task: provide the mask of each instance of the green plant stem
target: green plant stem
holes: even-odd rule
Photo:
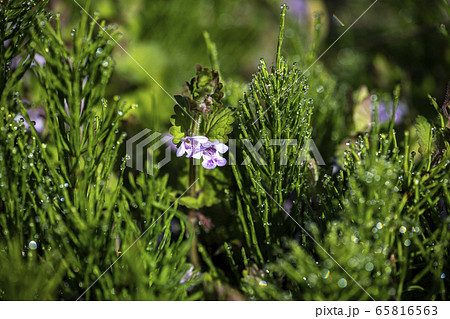
[[[192,239],[192,244],[190,250],[190,257],[191,261],[195,268],[197,268],[200,266],[198,253],[197,246],[196,223],[196,210],[192,208],[189,211],[189,219],[191,223],[192,227],[192,233],[190,234],[193,238]],[[194,198],[196,197],[196,187],[195,183],[197,178],[197,168],[194,164],[194,160],[193,158],[189,160],[189,185],[192,185],[190,189],[190,196]]]
[[[5,51],[5,47],[3,44],[4,38],[5,40],[5,35],[6,23],[4,23],[5,19],[5,11],[6,9],[4,4],[1,5],[0,16],[0,21],[2,21],[2,25],[0,27],[0,39],[2,39],[2,44],[0,47],[0,62],[2,66],[2,68],[0,70],[0,93],[2,97],[3,97],[3,91],[4,91],[6,84],[6,68],[4,66],[6,62]],[[1,116],[0,120],[3,128],[3,118]],[[3,98],[1,102],[3,104],[4,103]]]
[[[192,244],[190,250],[190,257],[191,261],[195,268],[199,268],[200,266],[197,244],[198,241],[196,233],[196,222],[197,218],[195,209],[191,208],[189,211],[189,219],[191,223],[192,229]],[[190,197],[195,198],[197,197],[197,189],[196,184],[198,172],[197,173],[197,168],[194,162],[196,160],[193,158],[189,160],[189,175]],[[192,123],[193,127],[192,131],[194,136],[199,136],[199,124],[201,120],[200,116],[197,116],[194,123]]]

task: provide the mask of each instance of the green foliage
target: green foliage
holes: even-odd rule
[[[35,16],[43,13],[43,9],[48,1],[38,1],[37,4],[33,1],[14,1],[7,0],[0,3],[0,38],[2,41],[0,48],[0,63],[2,67],[0,74],[0,83],[1,103],[5,104],[12,95],[14,89],[18,86],[21,79],[34,60],[29,57],[34,55],[34,51],[30,49],[30,30],[38,24]],[[12,68],[12,63],[14,59],[19,60],[17,68]],[[26,48],[31,53],[28,57],[23,53]]]
[[[191,162],[188,170],[175,160],[151,176],[131,170],[125,175],[124,131],[134,124],[135,107],[109,91],[119,91],[114,79],[113,39],[118,40],[120,33],[93,14],[94,22],[84,14],[75,29],[65,27],[62,17],[45,12],[46,1],[2,1],[0,5],[0,189],[0,299],[5,300],[242,300],[448,300],[450,163],[448,97],[442,107],[430,96],[434,118],[417,117],[415,128],[395,124],[395,112],[401,93],[396,88],[392,97],[394,109],[390,122],[381,125],[372,114],[368,89],[348,93],[352,109],[347,107],[344,91],[349,89],[317,61],[323,22],[316,18],[312,45],[295,51],[302,57],[292,67],[282,55],[283,45],[293,34],[287,32],[286,7],[282,8],[276,56],[272,67],[262,59],[249,85],[228,78],[221,83],[218,76],[232,72],[230,60],[220,60],[218,52],[228,56],[236,47],[223,47],[213,42],[227,37],[223,29],[202,33],[212,69],[197,67],[197,74],[176,99],[170,130],[175,144],[188,135],[205,135],[210,139],[229,143],[228,168],[205,170]],[[175,5],[142,13],[136,20],[168,14],[164,24],[173,25],[172,33],[160,32],[154,37],[170,37],[174,31],[194,28],[193,23],[186,26],[176,23]],[[312,138],[328,163],[322,167],[308,152],[308,141]],[[31,111],[42,108],[45,112],[45,129],[40,131]],[[175,57],[166,75],[176,82],[181,77]],[[161,103],[152,86],[137,87],[135,91],[143,90]],[[138,33],[147,34],[138,22],[129,26]],[[154,42],[139,52],[159,51]],[[332,158],[341,158],[342,169],[328,162]],[[198,178],[187,196],[185,188]],[[202,13],[201,23],[210,24]],[[117,73],[128,70],[121,65]],[[198,46],[191,36],[187,40]]]
[[[442,207],[448,207],[448,154],[448,144],[442,143],[442,148],[427,153],[415,162],[407,132],[401,149],[398,145],[392,116],[387,132],[381,133],[381,125],[370,123],[371,113],[365,123],[369,131],[351,143],[345,153],[345,169],[332,176],[310,165],[311,173],[294,166],[295,153],[290,155],[287,168],[270,167],[280,159],[266,155],[270,149],[267,142],[260,148],[260,157],[269,164],[232,167],[239,188],[236,196],[237,218],[240,223],[240,231],[246,239],[242,244],[242,259],[234,255],[232,264],[240,264],[242,289],[250,299],[299,300],[387,300],[429,299],[445,299],[449,296],[443,280],[448,262],[448,217],[440,218]],[[256,87],[252,105],[245,96],[237,115],[243,126],[241,136],[255,142],[266,134],[273,138],[286,138],[288,132],[279,130],[280,122],[292,120],[309,125],[311,118],[304,106],[302,115],[277,117],[281,112],[289,112],[289,107],[279,108],[279,113],[264,116],[272,111],[267,106],[277,107],[277,81],[263,83],[267,76],[283,74],[284,68],[281,62],[281,70],[275,69],[269,74],[262,64],[250,87]],[[419,119],[419,142],[431,146],[431,136],[445,129],[443,125],[434,127],[423,119]],[[255,126],[247,126],[259,116],[258,112],[264,114]],[[323,127],[320,117],[312,120],[312,127],[316,123]],[[266,90],[272,86],[275,91],[270,95]],[[256,125],[267,123],[263,130]],[[308,137],[304,132],[300,137]],[[230,249],[238,250],[239,246]]]
[[[416,125],[420,148],[419,146],[419,152],[423,155],[427,154],[431,152],[432,144],[431,126],[426,119],[422,116],[418,116]]]
[[[272,66],[269,70],[263,59],[250,85],[249,93],[245,94],[237,113],[239,128],[237,147],[242,153],[242,158],[232,159],[238,165],[232,166],[237,185],[236,200],[238,219],[241,230],[245,235],[245,254],[261,268],[267,261],[272,259],[276,253],[272,248],[275,245],[280,245],[283,238],[273,234],[295,235],[297,231],[295,224],[286,222],[286,213],[279,209],[291,196],[299,196],[309,202],[305,192],[310,182],[307,177],[307,169],[305,165],[301,165],[305,155],[302,151],[311,133],[312,100],[307,95],[308,85],[300,70],[295,67],[291,69],[283,58],[278,55],[276,62],[278,67]],[[296,198],[293,203],[296,207],[304,205],[302,200]],[[258,143],[262,146],[258,153],[251,146]],[[277,45],[281,47],[282,31]],[[285,141],[277,146],[272,141]]]
[[[205,135],[212,140],[217,140],[225,142],[229,141],[228,140],[228,136],[232,131],[232,125],[234,121],[234,117],[233,116],[234,112],[228,108],[222,108],[214,112],[209,116],[205,126]]]
[[[169,130],[170,134],[174,137],[173,142],[174,144],[178,144],[182,138],[186,137],[186,132],[191,129],[191,124],[192,120],[188,112],[189,108],[189,100],[185,97],[177,95],[175,98],[178,103],[174,108],[175,113],[170,120],[173,126]]]
[[[184,96],[175,96],[178,103],[174,108],[175,113],[171,118],[172,126],[169,131],[174,138],[173,143],[178,144],[181,139],[192,134],[197,135],[203,135],[207,137],[212,141],[217,140],[227,142],[228,138],[228,134],[232,132],[232,125],[234,121],[233,113],[232,109],[223,105],[222,100],[224,93],[222,92],[223,84],[219,82],[219,72],[198,66],[196,76],[191,81],[186,83],[186,87],[187,91]]]
[[[317,241],[314,246],[310,241],[289,242],[288,250],[278,254],[278,259],[265,267],[266,271],[255,280],[248,277],[244,277],[248,294],[259,299],[320,300],[366,300],[372,297],[377,300],[446,299],[449,294],[441,276],[448,266],[448,242],[449,219],[439,210],[449,205],[448,185],[450,176],[447,167],[450,162],[447,150],[437,165],[431,167],[427,154],[414,163],[413,156],[409,152],[409,139],[404,140],[404,154],[397,145],[395,131],[390,131],[390,138],[384,134],[380,134],[377,125],[351,145],[345,156],[346,160],[345,169],[334,177],[326,175],[318,184],[322,190],[318,195],[320,210],[314,212],[324,217],[319,221],[309,218],[303,223],[304,227]]]
[[[23,47],[24,55],[36,52],[45,58],[45,65],[31,69],[39,84],[36,95],[41,97],[47,123],[45,132],[37,132],[19,93],[14,93],[14,99],[1,104],[0,157],[5,165],[0,166],[0,237],[1,249],[0,299],[74,300],[78,298],[105,300],[161,299],[165,300],[196,299],[199,294],[186,292],[196,281],[194,273],[179,284],[191,267],[186,261],[191,242],[184,240],[188,222],[170,203],[173,198],[167,187],[167,177],[147,179],[142,173],[135,182],[131,174],[126,180],[131,186],[131,192],[124,188],[123,163],[118,171],[115,165],[125,133],[119,133],[120,122],[130,107],[118,98],[109,103],[103,96],[113,64],[110,54],[114,44],[102,30],[97,30],[94,20],[88,24],[85,16],[78,27],[72,30],[72,50],[63,42],[57,15],[55,29],[42,15],[30,32],[35,40]],[[178,226],[177,236],[170,230],[175,219]],[[125,252],[136,257],[130,259],[118,260]],[[23,118],[17,123],[15,110],[19,110]],[[25,129],[23,117],[31,129]],[[115,27],[105,27],[108,31],[113,32]],[[26,292],[22,287],[31,287]],[[110,266],[117,261],[116,268]]]

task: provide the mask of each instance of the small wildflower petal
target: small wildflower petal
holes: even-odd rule
[[[222,167],[222,166],[226,165],[227,162],[225,158],[218,156],[215,159],[215,160],[218,166]]]
[[[178,156],[176,157],[181,157],[186,151],[185,144],[183,141],[181,145],[178,149],[176,155]]]
[[[208,138],[205,136],[192,136],[194,137],[189,137],[199,143],[203,144],[207,142],[208,142]]]
[[[194,136],[190,137],[187,137],[183,139],[181,139],[182,145],[181,143],[180,147],[177,152],[177,156],[179,157],[186,153],[186,157],[189,158],[193,157],[197,159],[201,159],[202,144],[208,142],[208,138],[204,136]]]
[[[176,144],[173,143],[173,137],[170,133],[170,132],[167,131],[164,135],[165,136],[171,138],[166,141],[166,145],[168,145],[170,147],[171,151],[178,152],[178,148]]]
[[[210,142],[206,136],[190,136],[180,140],[181,144],[177,151],[177,156],[180,157],[186,153],[186,157],[189,158],[201,159],[203,156],[202,166],[206,169],[213,169],[218,166],[222,166],[226,165],[227,160],[219,155],[222,154],[229,150],[225,144],[221,143],[217,140],[214,143]]]
[[[224,153],[228,151],[228,145],[227,147],[224,143],[220,143],[220,142],[216,140],[214,143],[214,146],[215,148],[218,152],[223,154]]]
[[[39,133],[41,133],[44,131],[45,121],[45,111],[43,107],[38,107],[40,108],[31,108],[27,109],[28,115],[30,119],[30,121],[35,122],[34,126],[35,130]],[[19,113],[15,118],[16,121],[19,121],[23,116]],[[29,125],[26,121],[23,123],[26,129],[29,130]]]
[[[191,157],[195,159],[201,159],[202,155],[202,151],[201,148],[197,148],[199,149],[194,150],[192,155]]]
[[[214,169],[217,165],[212,157],[211,159],[204,158],[204,162],[203,160],[202,165],[205,169]]]
[[[205,155],[203,157],[204,161],[202,162],[202,166],[207,169],[213,169],[217,166],[223,166],[225,165],[227,161],[222,157],[219,154],[215,153],[215,154],[211,156]]]

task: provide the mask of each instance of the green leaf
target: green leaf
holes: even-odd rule
[[[205,135],[212,141],[218,140],[226,143],[228,140],[228,134],[232,132],[232,125],[234,121],[233,113],[234,113],[232,109],[228,108],[223,108],[214,112],[208,116],[208,120],[206,124]]]
[[[178,104],[174,106],[174,110],[175,114],[171,117],[170,121],[173,126],[168,130],[173,137],[173,143],[178,144],[182,138],[186,137],[186,132],[190,129],[192,118],[189,114],[190,114],[190,107],[189,100],[185,97],[176,94],[175,98]]]
[[[206,97],[210,95],[214,102],[214,106],[220,108],[222,104],[221,100],[224,94],[220,91],[223,87],[223,84],[219,82],[219,75],[218,71],[207,69],[209,68],[203,68],[199,65],[197,65],[197,71],[196,76],[192,78],[191,82],[187,84],[191,98],[196,102],[200,103]]]
[[[217,197],[208,195],[204,193],[202,193],[196,198],[194,198],[189,196],[185,196],[179,199],[179,203],[189,208],[195,209],[199,209],[203,207],[209,207],[215,204],[218,204],[220,201]]]
[[[233,109],[224,106],[222,100],[224,93],[220,91],[223,87],[223,84],[219,82],[219,75],[217,71],[202,67],[198,65],[196,75],[187,85],[188,92],[183,96],[175,96],[178,104],[174,109],[175,113],[171,118],[172,126],[169,131],[173,137],[173,143],[177,144],[183,139],[191,128],[195,135],[206,135],[211,141],[219,140],[226,143],[228,139],[227,135],[232,132],[232,125],[234,121],[233,113]],[[198,126],[193,127],[193,119],[197,119]]]
[[[432,139],[431,124],[427,121],[425,117],[421,116],[418,116],[416,126],[417,133],[418,137],[419,147],[419,153],[423,155],[428,153],[431,152]]]

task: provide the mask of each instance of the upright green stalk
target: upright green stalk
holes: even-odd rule
[[[191,223],[192,227],[192,232],[191,236],[193,236],[192,241],[192,245],[190,249],[190,255],[191,261],[195,268],[199,268],[200,265],[197,247],[196,222],[197,219],[196,214],[196,210],[193,208],[189,208],[189,219]],[[190,193],[190,197],[195,198],[197,197],[197,189],[196,184],[198,172],[197,168],[194,162],[196,160],[192,157],[189,161],[189,179]],[[198,136],[201,118],[201,116],[196,116],[195,122],[191,124],[193,127],[192,131],[194,136]]]
[[[284,37],[284,33],[285,19],[287,7],[288,6],[284,5],[283,4],[282,9],[280,21],[280,28],[277,46],[276,66],[276,69],[279,70],[281,69],[281,54],[282,44]]]
[[[208,69],[197,65],[197,70],[196,75],[190,82],[186,82],[187,93],[183,96],[177,94],[175,97],[177,104],[174,108],[175,113],[171,118],[172,127],[168,130],[173,137],[173,143],[178,144],[185,138],[189,136],[205,136],[209,142],[220,141],[226,143],[228,139],[227,135],[232,132],[233,114],[233,109],[223,105],[222,99],[225,94],[221,91],[223,85],[219,80],[219,75],[218,71]],[[190,157],[189,162],[189,199],[185,198],[181,199],[182,203],[185,199],[190,203],[186,205],[189,209],[188,217],[192,226],[192,246],[190,251],[191,261],[195,267],[199,267],[199,260],[196,234],[195,233],[197,216],[197,210],[206,205],[198,198],[196,183],[199,178],[199,171],[195,164],[194,159]]]
[[[5,30],[7,25],[5,19],[5,9],[6,9],[2,3],[0,9],[0,22],[1,20],[0,29],[0,37],[2,45],[0,45],[0,67],[1,65],[0,72],[0,93],[3,97],[3,91],[5,87],[6,83],[6,68],[4,67],[6,63],[5,52],[5,45],[3,45],[3,44],[5,40]],[[0,119],[2,126],[3,124],[3,119]]]
[[[199,268],[199,258],[197,248],[196,222],[197,217],[196,216],[196,210],[192,208],[189,211],[189,219],[191,223],[192,227],[192,232],[191,236],[193,236],[192,243],[190,250],[190,255],[191,261],[195,268]],[[196,197],[196,187],[195,182],[197,178],[197,169],[195,164],[194,166],[194,159],[190,159],[189,164],[189,185],[192,185],[190,189],[190,196],[194,198]]]

